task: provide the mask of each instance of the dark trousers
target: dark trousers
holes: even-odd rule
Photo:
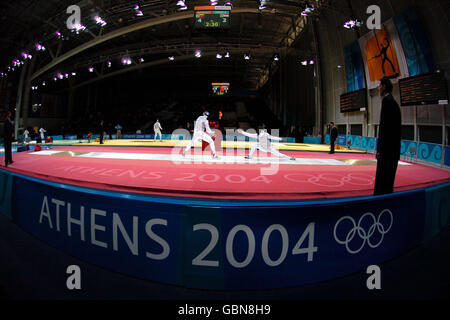
[[[100,144],[103,144],[104,134],[103,130],[100,134]]]
[[[380,195],[384,194],[393,193],[395,178],[398,165],[398,159],[394,159],[384,158],[380,157],[377,162],[376,178],[375,182],[374,195]]]
[[[11,139],[4,139],[5,157],[5,166],[12,163],[12,143]]]
[[[335,140],[331,141],[330,146],[331,146],[330,153],[334,153],[335,151],[335,141],[333,141]]]

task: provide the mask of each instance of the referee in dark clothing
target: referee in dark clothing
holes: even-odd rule
[[[380,116],[380,122],[378,135],[377,150],[376,156],[377,160],[377,165],[374,195],[388,194],[393,192],[396,172],[400,157],[401,141],[401,111],[399,106],[392,96],[392,84],[389,79],[384,78],[380,81],[379,90],[380,95],[382,98],[382,106]]]
[[[330,122],[330,146],[331,146],[329,154],[334,154],[335,152],[335,142],[338,136],[338,131],[336,127],[335,126],[334,122]]]
[[[99,127],[100,135],[100,144],[104,144],[103,139],[104,141],[104,130],[105,132],[104,124],[104,120],[101,120],[100,123]]]
[[[11,111],[9,111],[8,110],[6,119],[4,121],[4,138],[5,160],[5,167],[9,166],[8,165],[13,163],[12,158],[12,141],[14,137],[14,123],[11,119]]]

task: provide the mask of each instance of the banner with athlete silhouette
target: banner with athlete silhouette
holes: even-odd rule
[[[367,81],[368,89],[372,89],[376,88],[383,77],[387,77],[396,82],[396,79],[404,78],[409,76],[408,68],[403,50],[402,44],[395,25],[393,19],[391,19],[384,23],[381,30],[374,30],[359,39],[359,43],[363,58]]]

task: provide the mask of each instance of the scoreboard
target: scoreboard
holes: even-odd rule
[[[226,95],[229,93],[230,83],[212,83],[212,90],[214,95],[221,96]]]
[[[196,29],[228,29],[230,26],[230,18],[231,6],[201,6],[194,8],[195,16],[195,25],[194,25]]]
[[[404,106],[438,104],[448,104],[448,92],[447,81],[443,73],[430,73],[416,76],[399,80],[400,94],[401,105]]]
[[[364,89],[359,90],[348,93],[342,94],[340,97],[340,112],[342,113],[346,112],[363,111],[367,110],[368,106],[367,95],[367,91],[364,87]]]

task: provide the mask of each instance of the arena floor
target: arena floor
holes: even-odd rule
[[[325,199],[371,195],[374,187],[376,160],[374,155],[352,150],[340,150],[332,155],[326,153],[328,146],[314,146],[295,144],[284,144],[279,146],[281,152],[296,158],[295,161],[276,158],[265,153],[257,153],[251,161],[244,158],[248,153],[247,147],[252,143],[228,143],[218,154],[220,159],[213,159],[210,152],[195,148],[185,157],[180,156],[186,141],[180,141],[176,147],[172,142],[134,142],[123,142],[108,141],[104,146],[97,143],[63,146],[45,146],[43,150],[14,153],[14,164],[7,168],[16,173],[52,181],[90,188],[97,188],[115,191],[185,197],[245,200],[272,200]],[[395,191],[403,191],[443,183],[450,180],[450,171],[415,163],[400,161],[395,182]]]

